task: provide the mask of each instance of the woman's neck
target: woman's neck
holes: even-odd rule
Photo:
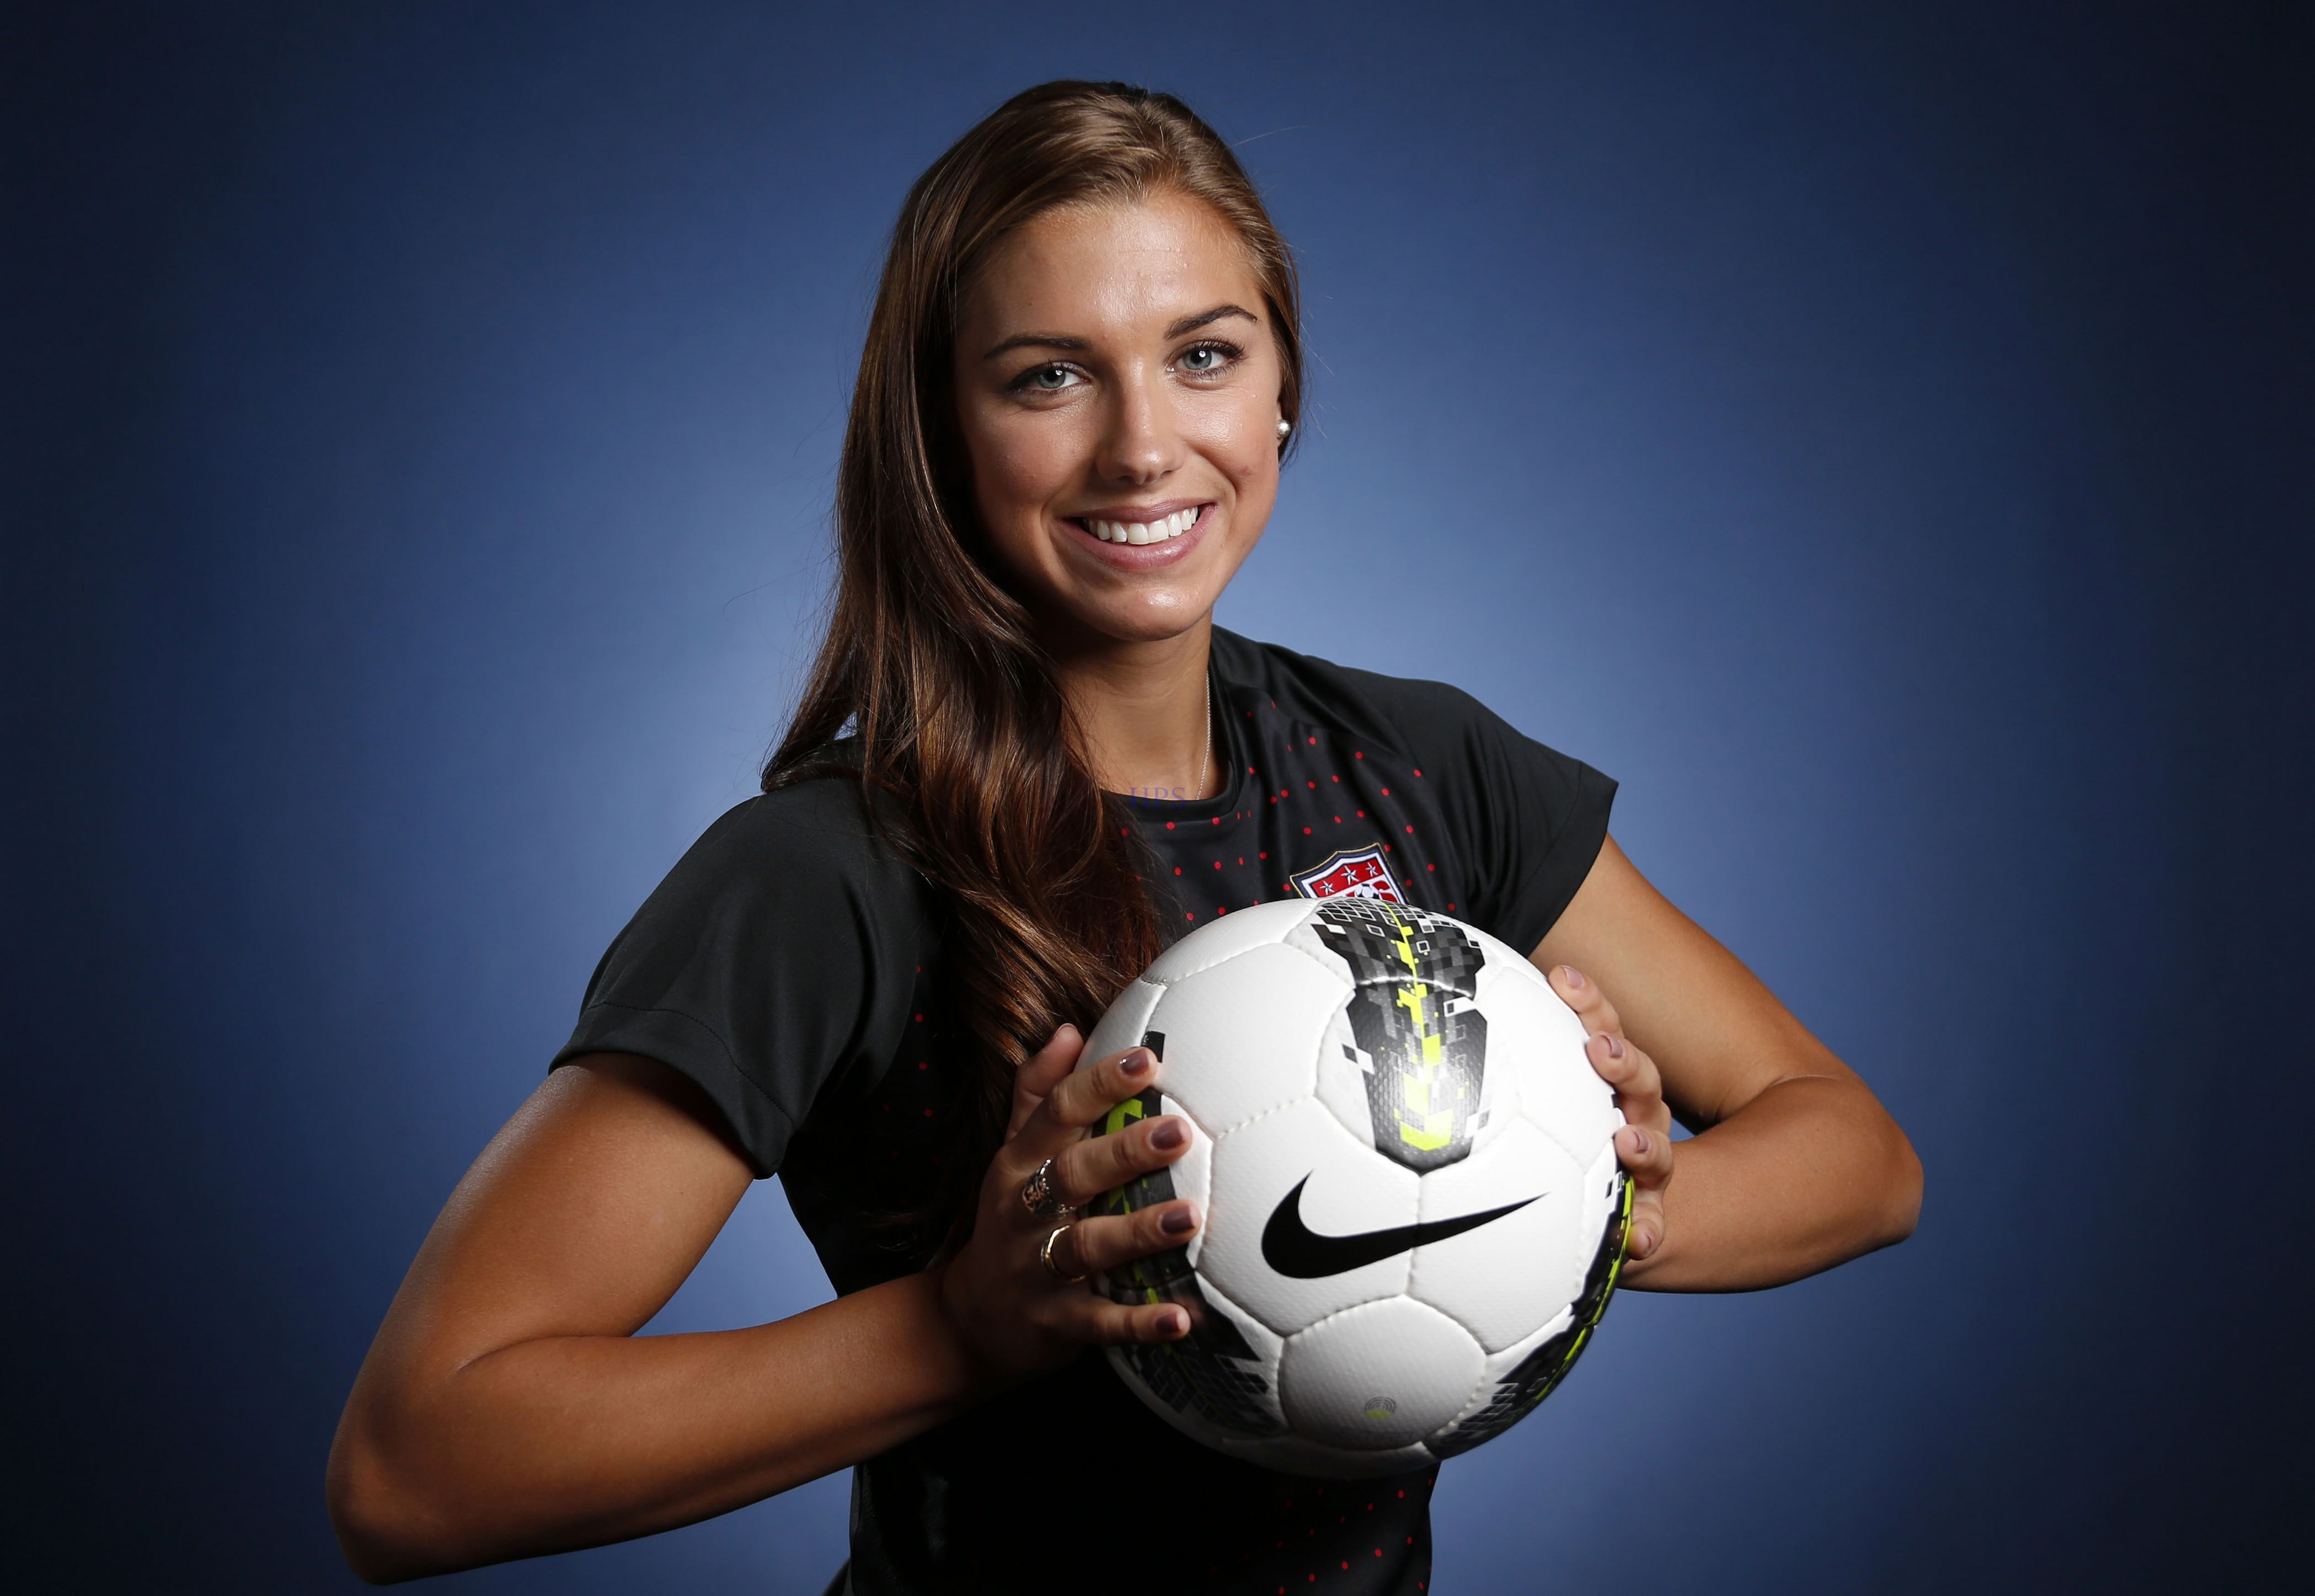
[[[1177,637],[1146,643],[1106,641],[1067,653],[1058,661],[1061,688],[1076,716],[1095,777],[1105,791],[1159,801],[1195,801],[1219,789],[1221,760],[1211,751],[1211,706],[1206,687],[1211,621],[1208,618]]]

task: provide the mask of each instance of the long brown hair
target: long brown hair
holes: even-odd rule
[[[1172,191],[1207,204],[1238,236],[1262,288],[1280,356],[1282,413],[1299,420],[1301,373],[1298,288],[1291,258],[1242,167],[1218,135],[1176,98],[1120,84],[1056,81],[1018,93],[964,135],[912,187],[891,235],[851,402],[835,498],[839,578],[829,624],[796,714],[763,774],[765,791],[830,770],[827,746],[850,725],[865,805],[878,829],[947,899],[944,977],[971,1063],[929,1217],[953,1242],[965,1234],[985,1164],[1002,1139],[1015,1070],[1060,1022],[1089,1024],[1160,949],[1159,931],[1140,879],[1140,847],[1095,778],[1027,610],[1001,583],[980,533],[953,392],[953,348],[963,297],[978,268],[1010,231],[1059,205],[1130,202]]]

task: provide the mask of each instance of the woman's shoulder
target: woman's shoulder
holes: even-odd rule
[[[864,784],[847,766],[841,745],[831,745],[827,757],[728,810],[707,827],[670,873],[665,886],[722,898],[762,892],[786,899],[833,892],[850,897],[915,898],[924,882],[894,846],[892,829],[898,816],[871,816]]]

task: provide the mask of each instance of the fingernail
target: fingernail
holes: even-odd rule
[[[1151,1136],[1152,1146],[1160,1150],[1171,1150],[1184,1144],[1186,1139],[1186,1131],[1179,1120],[1167,1120],[1160,1122]]]
[[[1605,1051],[1610,1059],[1619,1060],[1624,1056],[1626,1050],[1620,1039],[1612,1033],[1601,1033]]]
[[[1189,1326],[1186,1314],[1175,1308],[1161,1316],[1161,1322],[1164,1332],[1168,1335],[1178,1336],[1185,1333]]]
[[[1166,1234],[1177,1236],[1185,1235],[1196,1228],[1197,1219],[1193,1211],[1185,1205],[1166,1211],[1160,1219],[1160,1228]]]
[[[1635,1128],[1635,1150],[1636,1156],[1645,1156],[1650,1151],[1651,1140],[1645,1130]]]
[[[1638,1232],[1636,1237],[1636,1250],[1638,1256],[1643,1257],[1651,1256],[1656,1246],[1656,1237],[1653,1232],[1643,1230]]]
[[[1559,968],[1566,982],[1571,987],[1580,989],[1586,985],[1585,979],[1581,972],[1572,966],[1564,965]]]
[[[1148,1050],[1137,1048],[1129,1052],[1122,1065],[1123,1073],[1131,1077],[1138,1077],[1148,1073],[1156,1061],[1154,1054]]]

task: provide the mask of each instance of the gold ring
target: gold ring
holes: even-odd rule
[[[1074,1228],[1074,1221],[1056,1227],[1048,1234],[1040,1249],[1040,1260],[1048,1272],[1064,1281],[1072,1283],[1085,1280],[1087,1276],[1083,1273],[1073,1275],[1064,1274],[1054,1260],[1053,1247],[1060,1236]]]

